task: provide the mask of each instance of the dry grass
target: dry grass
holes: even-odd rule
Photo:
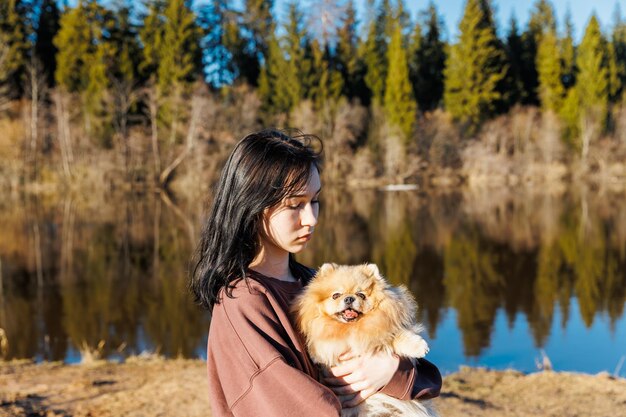
[[[2,328],[0,328],[0,359],[4,360],[6,357],[8,353],[9,343],[6,334],[5,330]]]
[[[112,416],[152,416],[161,415],[175,417],[209,416],[210,412],[205,362],[198,360],[166,360],[156,357],[132,359],[121,365],[103,362],[89,366],[48,363],[36,365],[25,361],[0,363],[0,416],[27,416],[31,415],[99,417]],[[607,374],[589,375],[559,372],[541,372],[526,375],[515,371],[495,371],[463,367],[456,373],[445,376],[441,397],[434,401],[444,417],[516,417],[520,416],[569,417],[622,416],[626,400],[626,380],[611,377]]]
[[[91,346],[84,340],[80,343],[79,351],[81,359],[80,363],[85,365],[95,363],[101,360],[102,354],[104,348],[106,343],[104,340],[100,340],[96,346]]]

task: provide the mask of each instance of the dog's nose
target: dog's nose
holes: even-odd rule
[[[348,296],[344,298],[344,303],[347,304],[352,304],[355,300],[356,299],[352,296]]]

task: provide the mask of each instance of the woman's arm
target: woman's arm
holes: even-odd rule
[[[353,407],[377,392],[381,392],[396,398],[404,400],[419,399],[428,399],[438,396],[442,385],[442,379],[439,370],[431,363],[424,359],[414,359],[394,357],[382,352],[370,356],[352,357],[348,354],[344,357],[344,361],[341,365],[331,368],[332,375],[325,378],[324,382],[329,385],[337,395],[347,396],[341,405],[345,408]]]
[[[279,308],[262,290],[249,292],[245,285],[242,290],[236,289],[233,293],[234,299],[223,297],[222,302],[214,307],[209,336],[207,358],[210,398],[214,417],[225,416],[249,416],[253,415],[313,417],[324,416],[338,416],[340,412],[340,403],[332,391],[315,380],[304,371],[306,367],[302,360],[302,353],[298,352],[285,326],[291,326],[283,321],[288,319]]]
[[[401,358],[398,368],[391,379],[386,386],[381,389],[381,392],[396,398],[405,400],[418,399],[429,399],[439,396],[442,385],[442,378],[438,369],[435,365],[423,358],[419,359],[415,358],[411,359],[407,358]]]

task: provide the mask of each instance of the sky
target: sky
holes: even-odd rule
[[[594,11],[603,28],[606,32],[612,26],[614,9],[619,2],[623,16],[626,9],[626,0],[552,0],[551,2],[555,10],[559,32],[563,29],[564,18],[569,8],[574,26],[575,39],[580,40],[589,19]],[[525,28],[535,1],[513,0],[495,0],[497,20],[499,24],[499,35],[502,36],[508,30],[510,18],[513,13],[516,17],[520,28]],[[444,19],[449,34],[455,37],[458,33],[457,27],[463,12],[465,0],[441,0],[435,2],[439,13]],[[424,8],[424,0],[406,0],[406,4],[412,10],[412,18],[416,15],[417,11]]]
[[[622,11],[622,16],[626,15],[626,0],[551,0],[555,9],[559,32],[563,27],[564,17],[568,9],[571,13],[574,26],[574,36],[577,43],[581,39],[588,21],[594,11],[601,24],[602,29],[606,32],[612,27],[613,13],[618,2]],[[499,23],[499,36],[504,37],[508,29],[511,15],[515,14],[520,30],[525,27],[534,4],[536,0],[494,0],[497,19]],[[444,20],[447,31],[447,40],[454,42],[458,33],[458,25],[463,13],[466,0],[433,0],[440,15]],[[411,17],[414,21],[418,12],[427,8],[430,0],[403,0],[411,13]],[[279,17],[286,16],[287,0],[275,0],[276,11]],[[367,0],[355,0],[361,22],[365,19],[364,15],[366,8]],[[300,3],[306,4],[311,2],[305,0]]]

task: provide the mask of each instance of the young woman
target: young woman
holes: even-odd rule
[[[441,377],[436,367],[425,360],[415,365],[409,360],[382,354],[364,358],[353,358],[346,354],[344,362],[321,379],[305,351],[305,346],[289,317],[289,304],[313,275],[313,271],[296,262],[293,255],[303,250],[314,233],[319,211],[320,177],[320,155],[312,145],[317,138],[305,135],[291,136],[277,130],[264,130],[247,136],[236,145],[222,171],[211,211],[202,232],[191,287],[197,301],[213,312],[208,340],[207,361],[212,416],[295,416],[302,417],[339,416],[342,408],[351,408],[379,390],[397,398],[430,398],[438,395],[441,385]]]

